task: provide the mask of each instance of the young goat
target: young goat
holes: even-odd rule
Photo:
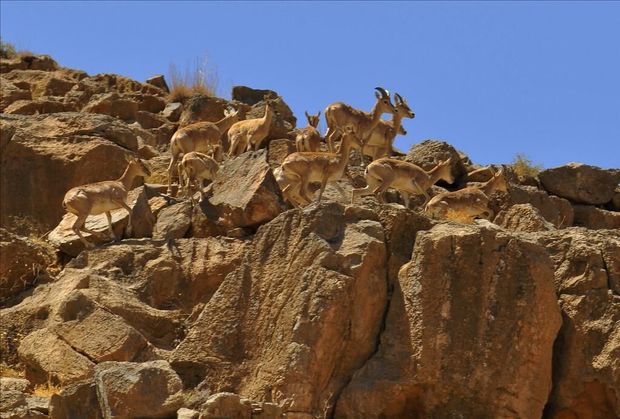
[[[170,144],[171,160],[168,169],[168,194],[171,194],[171,182],[172,172],[177,165],[180,155],[195,151],[206,153],[211,153],[213,157],[220,161],[222,160],[222,147],[221,136],[235,123],[239,121],[239,110],[228,109],[224,111],[224,118],[216,122],[198,122],[179,129],[175,133],[172,137]]]
[[[299,209],[298,197],[308,204],[312,201],[308,189],[309,182],[322,182],[317,201],[321,200],[322,195],[328,182],[334,182],[342,178],[348,164],[350,151],[353,146],[361,147],[361,143],[356,135],[348,132],[343,135],[342,143],[338,153],[318,152],[295,152],[286,157],[281,166],[281,171],[277,175],[280,179],[281,184],[287,183],[282,192],[285,198]]]
[[[73,225],[72,229],[87,248],[94,248],[93,244],[84,238],[80,230],[92,234],[96,233],[84,227],[88,216],[106,213],[109,231],[112,239],[118,240],[112,228],[111,211],[120,208],[126,209],[129,214],[127,233],[131,235],[131,209],[126,202],[127,194],[136,177],[150,176],[150,171],[140,159],[131,158],[126,169],[119,179],[99,182],[80,186],[72,188],[65,194],[62,205],[66,211],[75,214],[77,218]]]
[[[365,174],[367,185],[365,188],[353,189],[351,202],[353,203],[357,197],[371,194],[375,194],[380,203],[384,203],[383,193],[390,187],[400,191],[407,208],[409,207],[409,200],[410,194],[421,194],[425,196],[424,204],[429,201],[430,197],[427,192],[429,188],[441,179],[449,183],[454,183],[454,178],[451,172],[451,159],[441,162],[428,172],[424,170],[415,164],[388,158],[381,158],[370,163],[366,169]]]
[[[192,202],[196,187],[198,188],[201,196],[201,202],[204,198],[204,194],[202,186],[204,180],[214,180],[219,168],[217,161],[211,157],[205,154],[197,152],[191,152],[184,155],[180,165],[180,189],[186,189],[186,196],[191,198]]]
[[[273,105],[271,99],[266,99],[265,113],[262,118],[249,119],[235,123],[228,131],[228,138],[230,146],[228,155],[232,156],[236,156],[246,151],[249,151],[253,147],[255,151],[259,148],[263,140],[267,137],[269,133],[274,112]]]
[[[490,196],[494,191],[501,191],[506,192],[509,188],[502,169],[488,181],[479,187],[467,187],[457,191],[441,193],[432,198],[427,204],[424,211],[433,218],[451,219],[472,224],[475,218],[481,216],[491,221],[494,214],[493,210],[489,208]]]
[[[308,121],[308,126],[297,130],[295,142],[297,151],[300,152],[316,152],[320,150],[321,137],[316,127],[318,126],[321,112],[319,111],[317,115],[311,115],[306,112],[304,113]]]

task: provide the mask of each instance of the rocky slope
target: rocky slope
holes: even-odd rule
[[[262,115],[264,91],[235,86],[232,100],[195,96],[183,104],[167,102],[165,81],[157,77],[144,84],[115,75],[95,75],[63,68],[47,56],[26,56],[1,61],[1,142],[0,317],[0,408],[2,418],[120,418],[143,417],[216,418],[454,418],[614,418],[620,415],[620,173],[577,163],[546,170],[537,177],[524,177],[507,167],[510,191],[493,197],[496,219],[471,225],[431,220],[419,211],[402,208],[397,193],[388,193],[390,204],[379,205],[372,196],[350,205],[350,190],[364,184],[358,156],[353,156],[348,178],[326,189],[324,202],[293,211],[284,201],[272,171],[293,148],[289,132],[297,123],[282,97],[266,149],[226,161],[200,206],[162,196],[169,138],[178,126],[197,120],[218,120],[229,103],[251,116]],[[68,227],[72,221],[59,205],[66,190],[80,184],[118,177],[132,154],[143,157],[154,174],[130,193],[134,230],[126,234],[127,212],[113,212],[114,227],[122,242],[108,242],[105,217],[90,217],[88,224],[98,248],[86,251]],[[430,139],[413,147],[404,158],[426,168],[452,156],[455,185],[438,185],[434,192],[487,180],[490,175],[448,144]]]

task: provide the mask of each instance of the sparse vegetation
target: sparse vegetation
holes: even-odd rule
[[[0,377],[11,378],[24,378],[25,374],[23,370],[19,370],[13,367],[9,366],[5,364],[0,364]]]
[[[510,164],[515,174],[520,178],[533,177],[537,176],[539,172],[543,169],[543,165],[535,164],[524,154],[518,153]]]
[[[46,384],[42,384],[34,386],[33,395],[37,396],[49,398],[55,394],[59,394],[62,390],[62,386],[52,383],[50,379]]]
[[[14,57],[17,53],[16,49],[15,48],[12,44],[4,42],[3,42],[0,37],[0,58],[10,58]]]
[[[197,58],[192,65],[186,65],[185,69],[182,73],[175,64],[170,64],[169,71],[170,88],[169,99],[174,102],[183,102],[190,97],[196,94],[211,96],[216,94],[218,79],[217,73],[211,68],[206,57],[204,58]]]

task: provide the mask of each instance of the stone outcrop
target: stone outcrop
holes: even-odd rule
[[[620,212],[601,209],[594,206],[586,205],[573,205],[574,215],[574,226],[582,226],[591,229],[620,229]]]
[[[555,226],[544,218],[538,209],[530,204],[517,204],[510,207],[506,210],[500,212],[495,219],[494,222],[503,228],[511,231],[520,232],[550,231],[555,230]]]
[[[428,171],[435,167],[440,162],[451,158],[451,165],[452,171],[455,181],[455,185],[463,185],[467,180],[467,169],[459,152],[449,144],[443,141],[435,140],[426,140],[411,147],[405,158],[406,161],[413,163]],[[441,181],[438,185],[445,186]]]
[[[620,175],[614,171],[606,170],[593,166],[577,163],[571,163],[566,165],[555,168],[544,170],[539,174],[540,181],[545,189],[551,193],[576,203],[589,204],[595,205],[609,203],[612,199],[616,188],[620,179]]]
[[[354,376],[338,401],[336,408],[336,417],[406,417],[411,415],[421,417],[450,417],[455,411],[466,417],[540,417],[551,388],[551,351],[561,320],[553,285],[553,268],[542,247],[519,239],[515,236],[481,228],[442,224],[427,232],[418,233],[411,261],[401,268],[387,314],[385,330],[376,353]],[[520,324],[515,328],[505,325]]]

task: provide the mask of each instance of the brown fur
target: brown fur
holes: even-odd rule
[[[415,114],[410,108],[405,99],[403,99],[397,92],[395,95],[395,111],[391,121],[380,120],[379,124],[371,132],[362,150],[363,155],[370,156],[373,161],[379,158],[391,156],[393,147],[394,140],[397,134],[407,135],[402,125],[402,118],[414,118]]]
[[[230,146],[228,155],[232,156],[236,156],[244,152],[252,149],[252,146],[256,152],[260,147],[264,139],[268,136],[274,112],[272,102],[267,100],[264,117],[260,118],[250,119],[235,123],[228,131],[228,138]]]
[[[77,218],[72,229],[88,249],[95,246],[84,238],[80,230],[93,234],[93,232],[85,228],[85,223],[88,216],[106,213],[109,231],[112,238],[117,239],[112,228],[110,211],[120,208],[125,208],[129,213],[129,219],[127,229],[128,234],[131,234],[131,209],[126,202],[127,194],[135,178],[141,176],[150,176],[150,171],[140,159],[131,159],[121,177],[116,180],[103,181],[79,186],[71,189],[65,194],[62,204],[66,211],[75,214]]]
[[[219,168],[217,161],[211,157],[205,154],[197,152],[191,152],[184,155],[180,165],[180,189],[186,189],[186,196],[193,200],[193,196],[197,187],[203,201],[204,195],[202,185],[204,180],[214,180]]]
[[[367,184],[365,188],[354,189],[352,195],[352,204],[357,197],[370,194],[374,194],[380,202],[384,203],[383,194],[390,187],[400,191],[405,202],[405,206],[409,208],[409,198],[410,194],[421,194],[425,196],[425,204],[431,198],[426,191],[440,179],[453,183],[454,179],[451,172],[450,159],[439,163],[434,168],[427,172],[415,164],[388,158],[381,158],[369,164],[365,173]]]
[[[295,142],[297,151],[301,152],[307,151],[316,152],[320,150],[321,136],[316,127],[318,126],[320,116],[320,112],[316,115],[311,115],[305,112],[306,117],[308,121],[308,126],[297,130]]]

